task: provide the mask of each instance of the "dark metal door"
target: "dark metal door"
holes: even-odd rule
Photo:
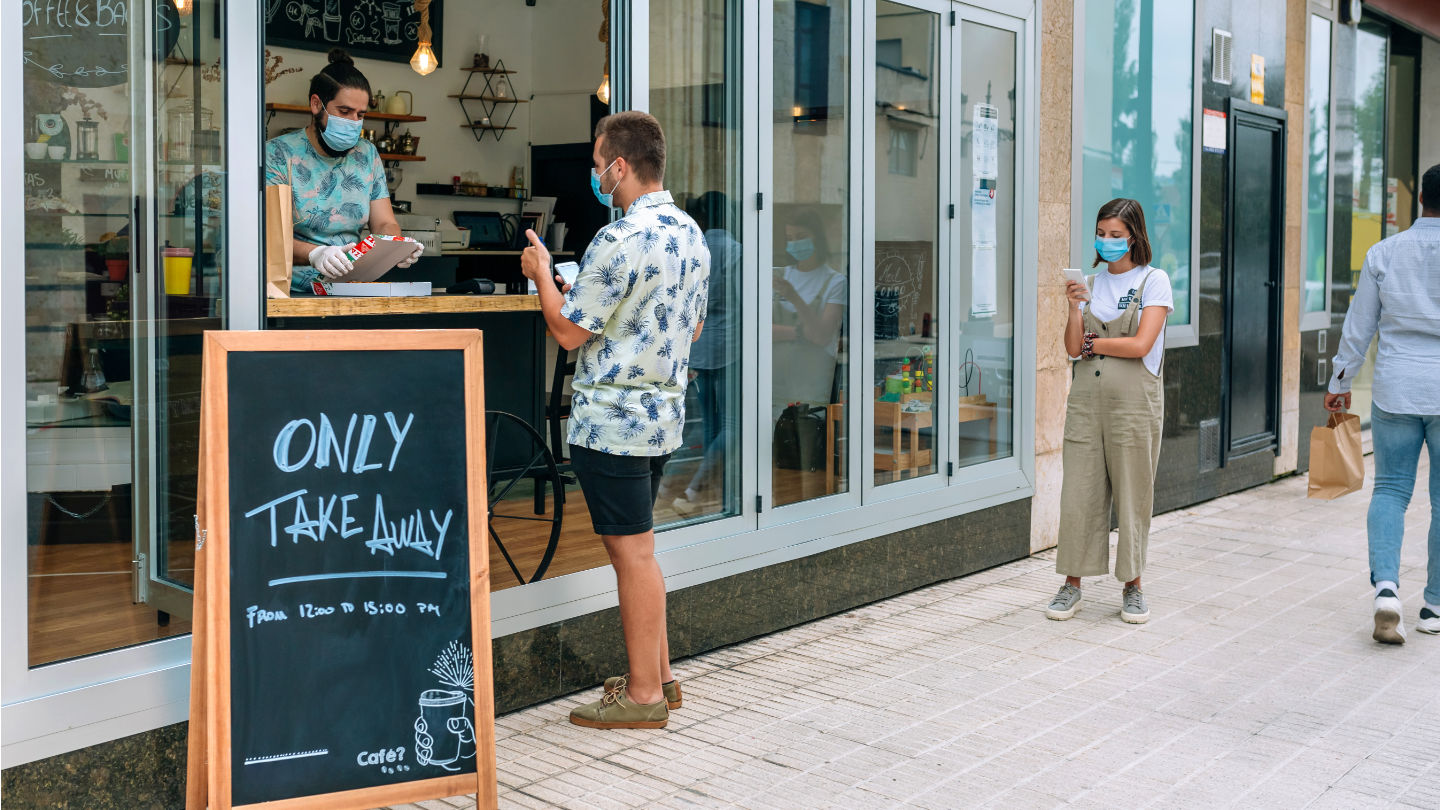
[[[1233,100],[1230,105],[1228,170],[1226,316],[1224,350],[1223,408],[1226,458],[1278,448],[1278,418],[1281,365],[1281,318],[1284,245],[1285,111]]]

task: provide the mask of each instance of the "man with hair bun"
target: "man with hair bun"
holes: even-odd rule
[[[1326,409],[1335,413],[1351,407],[1351,384],[1363,365],[1372,339],[1379,335],[1372,399],[1372,434],[1375,462],[1375,481],[1367,518],[1371,585],[1375,586],[1373,639],[1379,643],[1404,644],[1405,635],[1398,581],[1405,516],[1414,489],[1421,446],[1428,447],[1430,462],[1429,494],[1432,513],[1428,537],[1428,575],[1416,628],[1426,634],[1440,634],[1440,167],[1438,163],[1423,174],[1420,192],[1421,216],[1405,231],[1380,241],[1367,252],[1333,362],[1334,371],[1325,400]]]
[[[371,97],[370,84],[344,49],[336,48],[329,51],[329,64],[312,77],[309,89],[310,123],[304,128],[278,136],[265,144],[265,185],[291,185],[292,192],[294,238],[292,291],[308,291],[313,280],[342,278],[354,268],[344,249],[359,240],[361,229],[367,225],[372,233],[399,237],[401,232],[391,205],[383,164],[374,145],[360,137],[363,117]],[[396,266],[407,267],[419,258],[424,248],[418,244],[412,254]]]
[[[707,311],[710,256],[701,230],[663,188],[666,145],[659,122],[647,113],[630,110],[605,117],[597,124],[590,183],[599,204],[624,210],[625,216],[602,229],[589,244],[573,287],[554,275],[549,253],[534,231],[526,231],[531,244],[522,254],[522,272],[536,284],[548,330],[564,350],[578,349],[568,440],[572,465],[583,491],[595,531],[602,539],[616,574],[620,614],[629,668],[628,674],[606,679],[601,699],[571,711],[571,723],[599,729],[666,727],[670,710],[681,707],[681,689],[670,670],[663,577],[654,553],[653,510],[666,462],[681,443],[691,343],[699,338]]]

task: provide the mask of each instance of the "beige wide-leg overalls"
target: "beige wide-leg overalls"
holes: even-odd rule
[[[1111,497],[1120,531],[1114,575],[1123,583],[1139,578],[1144,568],[1153,503],[1155,477],[1159,459],[1164,409],[1162,375],[1151,374],[1141,358],[1098,357],[1075,362],[1067,406],[1063,448],[1063,479],[1056,570],[1061,575],[1078,577],[1104,575],[1108,570]],[[1143,303],[1138,296],[1132,305],[1111,322],[1098,321],[1086,303],[1083,313],[1084,330],[1109,339],[1136,335]],[[1136,288],[1144,293],[1149,273]]]

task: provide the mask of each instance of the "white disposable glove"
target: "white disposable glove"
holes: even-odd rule
[[[414,247],[413,252],[406,258],[398,262],[396,266],[400,268],[406,268],[411,266],[420,258],[424,251],[424,245],[418,242]]]
[[[309,264],[324,277],[332,280],[343,276],[353,271],[353,264],[347,255],[345,247],[326,245],[322,245],[314,248],[309,254]]]

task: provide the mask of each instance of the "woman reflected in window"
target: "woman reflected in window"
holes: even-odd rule
[[[832,402],[839,342],[848,297],[847,278],[828,264],[831,257],[825,228],[817,211],[807,209],[799,212],[785,228],[786,254],[791,263],[775,272],[773,283],[775,295],[772,333],[774,375],[772,421],[776,420],[789,404],[798,402],[821,405]]]

